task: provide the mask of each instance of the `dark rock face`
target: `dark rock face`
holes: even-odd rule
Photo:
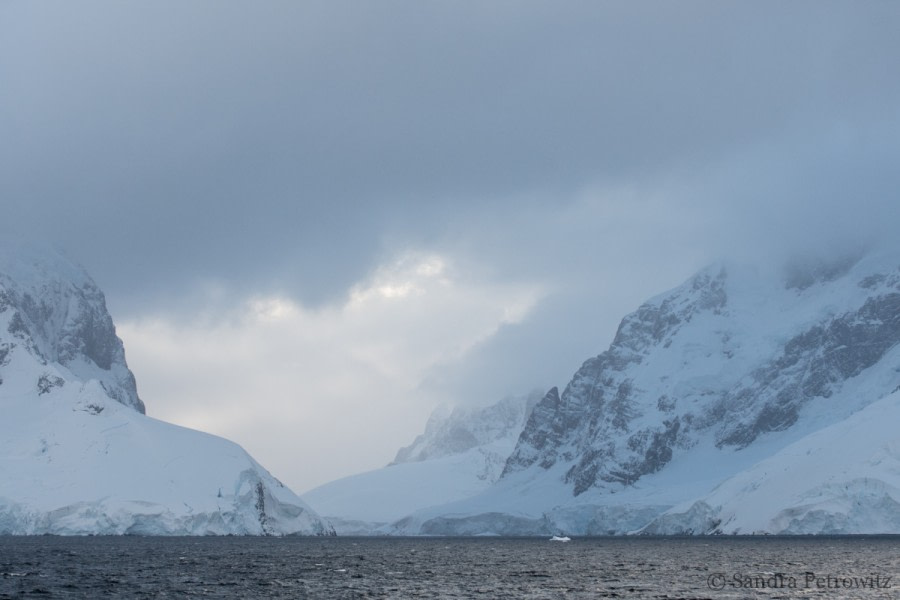
[[[266,491],[262,481],[258,481],[255,487],[256,500],[254,506],[257,512],[260,528],[264,535],[272,535],[272,530],[268,523],[268,518],[266,512],[265,499]]]
[[[713,414],[749,413],[749,417],[744,418],[734,425],[723,427],[718,435],[718,445],[748,446],[762,433],[786,429],[797,421],[799,408],[815,397],[831,397],[835,386],[874,365],[900,341],[900,293],[893,292],[868,299],[858,311],[837,316],[825,323],[818,324],[789,340],[785,345],[781,355],[752,374],[752,384],[735,390],[727,395]]]
[[[48,394],[53,388],[64,386],[65,382],[62,378],[48,374],[42,374],[38,380],[37,385],[38,395]]]
[[[9,360],[9,356],[10,352],[14,346],[9,343],[0,343],[0,369],[8,364]],[[0,386],[3,382],[2,375],[2,371],[0,371]]]
[[[0,331],[0,363],[7,359],[10,352],[18,346],[35,356],[42,364],[60,364],[83,380],[98,379],[109,397],[142,413],[146,410],[137,393],[135,380],[125,361],[124,347],[117,335],[102,293],[93,281],[80,269],[56,255],[32,257],[34,274],[25,282],[14,275],[0,271],[0,314],[8,313],[8,325],[5,331]]]
[[[122,355],[122,344],[116,335],[112,320],[107,311],[102,293],[95,286],[76,287],[57,280],[44,286],[46,296],[37,298],[30,293],[8,290],[6,307],[15,309],[8,332],[23,341],[31,341],[37,354],[45,361],[68,364],[80,357],[88,359],[102,369],[109,370],[113,362]]]
[[[648,351],[657,346],[666,346],[681,327],[703,312],[721,313],[727,305],[724,270],[712,270],[698,275],[679,291],[658,303],[647,303],[623,320],[609,350],[583,364],[561,395],[555,387],[535,407],[504,470],[504,476],[537,465],[547,470],[559,462],[570,464],[565,476],[565,482],[572,485],[574,494],[578,495],[600,482],[631,484],[644,475],[659,470],[672,458],[672,446],[678,442],[681,425],[680,419],[659,419],[656,425],[631,430],[632,422],[644,413],[646,402],[638,401],[643,393],[633,377]]]

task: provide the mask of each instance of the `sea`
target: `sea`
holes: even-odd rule
[[[565,542],[544,538],[343,538],[285,537],[0,537],[0,598],[212,598],[233,599],[274,598],[472,598],[559,599],[602,598],[701,599],[764,598],[855,599],[900,598],[900,537],[727,537],[634,537],[574,538]]]

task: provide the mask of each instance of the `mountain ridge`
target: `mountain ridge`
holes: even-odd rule
[[[795,491],[774,514],[792,513],[791,519],[773,516],[746,525],[730,511],[741,503],[710,491],[778,456],[788,471],[796,458],[784,450],[821,430],[836,435],[845,420],[879,413],[865,410],[900,388],[900,259],[895,252],[854,252],[831,260],[797,262],[776,270],[725,263],[713,264],[674,289],[651,299],[623,319],[608,350],[585,361],[562,392],[552,387],[532,411],[497,483],[474,497],[416,512],[394,523],[393,534],[553,533],[592,534],[651,532],[710,533],[721,531],[715,521],[739,523],[726,532],[811,532],[795,523],[817,523],[823,531],[855,532],[839,508],[830,513],[820,505],[789,505],[807,492]],[[888,468],[880,485],[889,499],[878,505],[888,507],[900,498],[900,479]],[[803,521],[806,511],[827,511]],[[823,482],[806,481],[811,490]]]

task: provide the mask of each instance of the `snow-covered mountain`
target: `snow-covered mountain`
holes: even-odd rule
[[[428,420],[424,433],[416,438],[412,444],[399,450],[394,461],[387,467],[333,481],[308,492],[302,498],[321,509],[341,534],[358,534],[387,533],[389,523],[424,508],[470,497],[486,489],[498,479],[532,408],[542,396],[541,391],[520,397],[510,397],[486,407],[438,407]]]
[[[0,490],[0,534],[148,534],[171,535],[218,534],[333,534],[333,528],[232,441],[147,418],[102,293],[86,272],[55,251],[0,242]]]
[[[609,350],[585,362],[562,392],[552,388],[532,411],[496,483],[473,497],[418,511],[387,528],[400,534],[543,534],[554,533],[597,534],[638,532],[691,533],[900,532],[899,434],[895,426],[900,405],[900,325],[900,253],[845,256],[838,260],[796,263],[787,268],[770,270],[721,264],[707,268],[676,289],[650,300],[623,320]]]
[[[391,465],[434,460],[447,456],[459,455],[474,449],[482,449],[481,453],[491,459],[485,461],[485,468],[479,478],[494,481],[498,478],[509,454],[488,453],[483,449],[498,442],[514,444],[533,408],[543,395],[539,390],[522,397],[509,397],[487,407],[471,407],[459,406],[452,408],[445,405],[438,407],[429,418],[424,433],[416,438],[412,444],[399,450]]]

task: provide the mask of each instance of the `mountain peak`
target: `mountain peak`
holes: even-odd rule
[[[15,379],[15,370],[8,367],[17,352],[27,352],[43,365],[53,367],[58,371],[53,376],[64,381],[70,379],[80,381],[97,380],[110,398],[142,413],[146,410],[138,395],[134,376],[126,364],[123,344],[117,335],[102,292],[84,269],[53,247],[30,244],[15,244],[7,241],[0,243],[0,354],[0,377],[8,370],[7,383]]]

